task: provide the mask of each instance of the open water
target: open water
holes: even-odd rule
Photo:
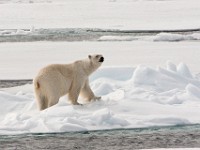
[[[159,127],[142,128],[132,129],[126,129],[108,130],[96,131],[74,132],[58,133],[38,134],[40,133],[34,134],[10,135],[0,135],[0,149],[3,150],[75,150],[73,149],[80,150],[129,150],[151,148],[185,148],[200,147],[200,125],[185,125],[183,126]]]

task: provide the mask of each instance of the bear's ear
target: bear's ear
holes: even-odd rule
[[[88,57],[90,60],[92,56],[90,55],[88,55]]]

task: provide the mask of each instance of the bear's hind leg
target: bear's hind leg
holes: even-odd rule
[[[58,103],[59,99],[59,97],[53,96],[55,97],[50,97],[48,100],[48,107],[50,107]]]
[[[40,111],[46,109],[48,106],[47,107],[48,99],[45,97],[41,97],[38,102],[38,106]]]
[[[49,100],[38,91],[35,91],[35,94],[38,107],[40,111],[41,111],[47,108],[48,106],[47,107],[48,101]]]

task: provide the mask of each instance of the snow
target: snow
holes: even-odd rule
[[[165,67],[160,67],[154,68],[149,66],[139,65],[135,67],[103,67],[91,76],[90,81],[91,86],[96,95],[102,96],[102,100],[89,103],[85,103],[80,97],[78,102],[83,103],[83,106],[74,106],[69,103],[66,97],[62,97],[59,102],[59,103],[41,112],[37,110],[33,90],[33,85],[27,85],[13,88],[1,89],[0,96],[0,100],[2,104],[0,107],[1,112],[0,119],[0,134],[11,134],[28,133],[77,131],[90,130],[96,130],[120,128],[132,128],[156,126],[176,125],[193,124],[200,123],[199,117],[200,113],[199,106],[200,108],[200,79],[193,74],[187,66],[186,64],[181,63],[176,65],[171,62],[167,62]],[[120,76],[116,76],[119,72]]]
[[[0,22],[0,29],[28,29],[33,26],[37,28],[96,28],[128,30],[139,30],[180,29],[187,29],[200,28],[200,1],[194,0],[166,0],[162,1],[136,0],[113,0],[83,0],[85,1],[77,0],[57,0],[20,0],[4,1],[0,5],[0,15],[1,13]]]
[[[66,63],[73,62],[74,60],[86,58],[88,54],[100,53],[105,56],[105,61],[103,66],[110,66],[108,67],[121,66],[126,71],[126,67],[135,67],[140,64],[143,65],[147,65],[153,67],[160,65],[164,66],[165,62],[169,60],[177,64],[180,62],[186,63],[194,74],[200,73],[199,72],[200,42],[189,42],[185,41],[179,42],[162,42],[140,41],[122,42],[118,41],[116,42],[34,42],[2,43],[0,45],[0,61],[1,59],[0,68],[0,79],[31,79],[35,76],[39,69],[49,64],[56,63]],[[123,74],[116,72],[112,72],[115,74],[114,79],[118,76],[124,78]]]

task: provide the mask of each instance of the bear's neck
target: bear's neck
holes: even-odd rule
[[[84,60],[85,64],[84,62],[83,68],[85,72],[88,76],[90,75],[96,70],[100,67],[100,65],[94,64],[89,60],[88,59]]]

